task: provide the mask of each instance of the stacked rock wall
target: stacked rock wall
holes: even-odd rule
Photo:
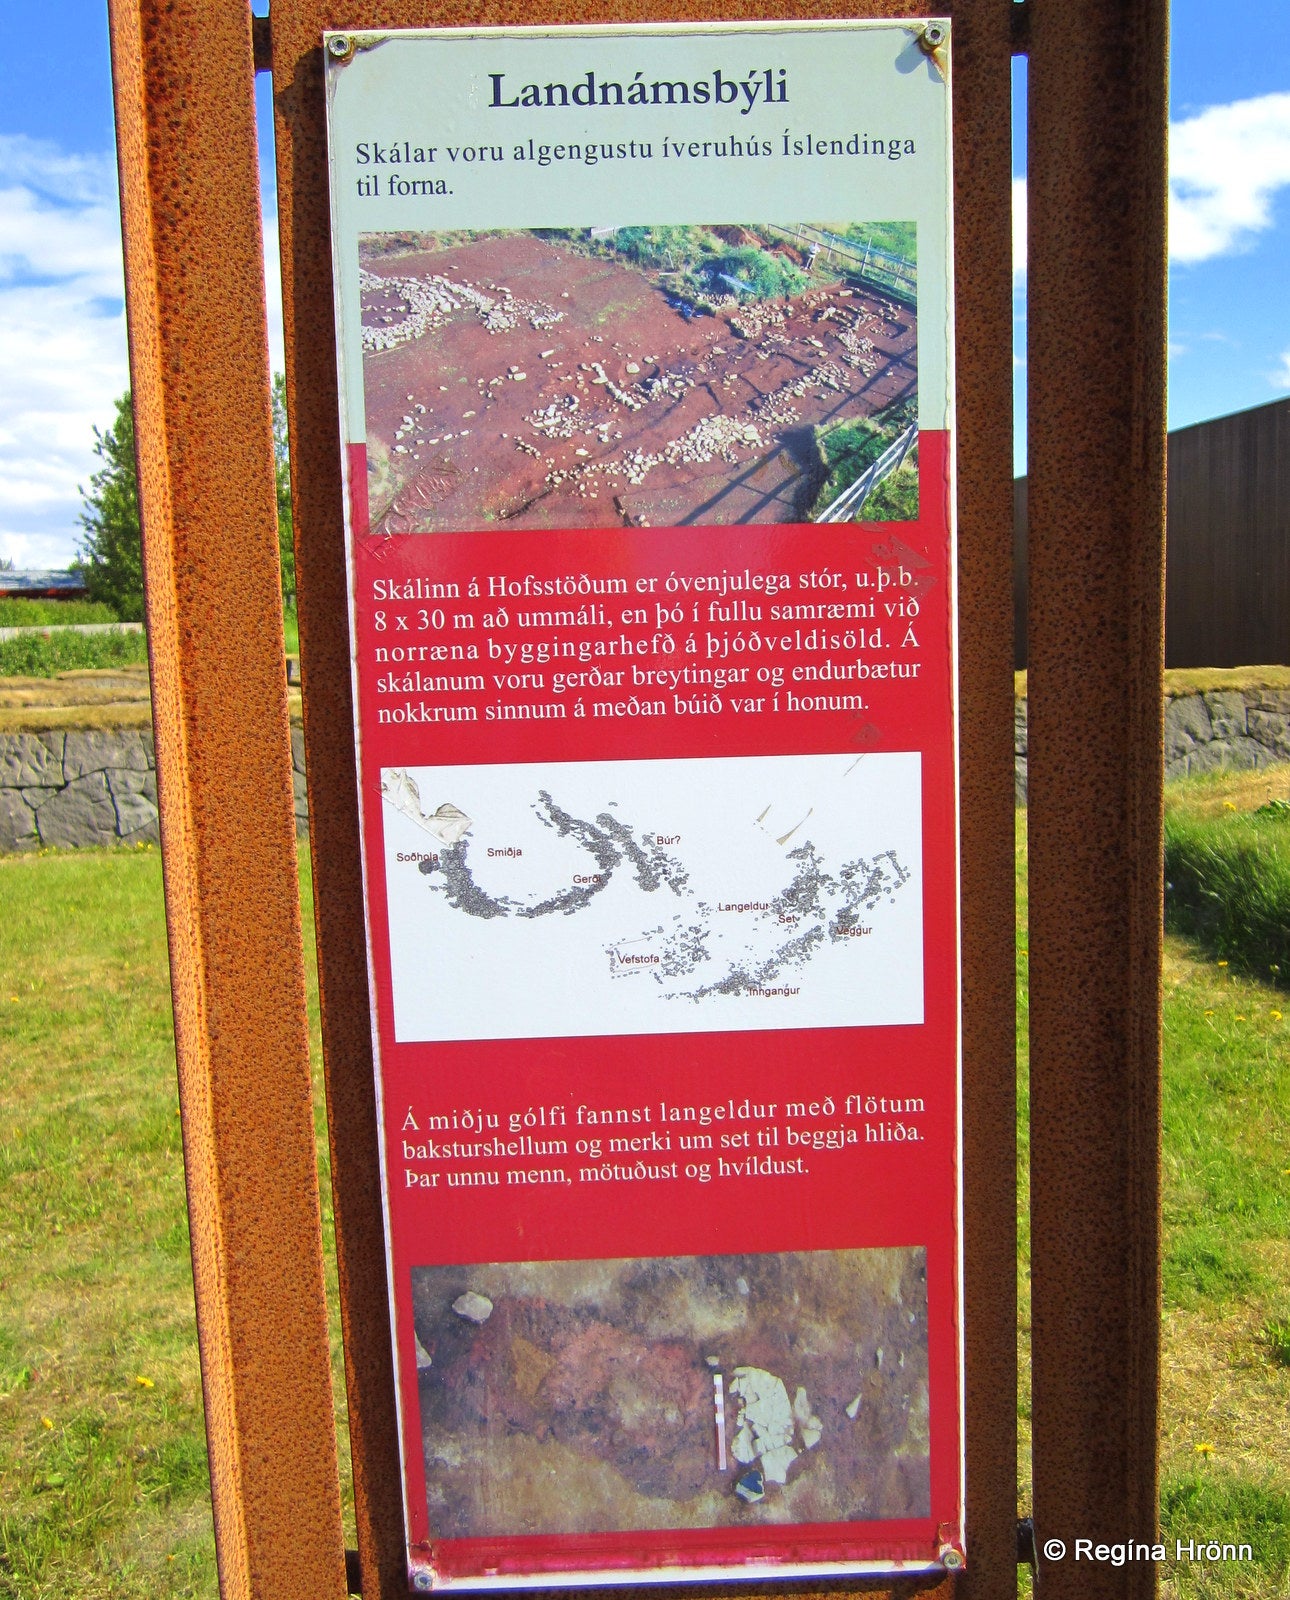
[[[1290,689],[1254,689],[1210,691],[1172,696],[1165,702],[1164,747],[1166,780],[1219,770],[1251,770],[1290,761]],[[1028,772],[1027,701],[1019,697],[1015,703],[1015,774],[1016,804],[1027,804]]]
[[[0,853],[49,847],[72,848],[155,841],[159,840],[154,743],[151,731],[139,729],[65,730],[0,734]],[[299,728],[292,728],[293,780],[297,833],[307,831],[303,734]]]
[[[157,841],[158,825],[154,745],[150,729],[68,730],[0,734],[0,853],[51,847],[68,848]],[[1165,707],[1165,758],[1167,779],[1211,771],[1252,769],[1290,761],[1290,689],[1218,690],[1172,697]],[[1015,789],[1017,805],[1027,804],[1028,754],[1027,702],[1020,697],[1015,703]],[[298,834],[307,832],[303,733],[292,727],[294,804]]]

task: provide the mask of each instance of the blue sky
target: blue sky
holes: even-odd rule
[[[93,470],[93,427],[110,421],[114,399],[127,384],[105,0],[43,0],[36,24],[12,32],[0,61],[0,554],[20,566],[62,565],[75,554],[81,485]],[[1175,427],[1290,395],[1290,6],[1278,0],[1173,0],[1170,420]],[[1024,387],[1025,253],[1016,263],[1019,389]],[[1024,218],[1024,111],[1015,120],[1015,214]],[[266,257],[271,303],[277,299],[272,189],[266,193]],[[267,81],[258,85],[266,178],[270,160]],[[271,311],[270,345],[281,365],[280,314]],[[1025,67],[1017,64],[1018,105],[1024,103]],[[1019,403],[1018,464],[1024,463],[1024,431]]]

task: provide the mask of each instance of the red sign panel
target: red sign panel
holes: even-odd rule
[[[957,852],[945,84],[914,24],[813,29],[380,36],[329,44],[358,746],[371,981],[411,1579],[418,1589],[916,1570],[961,1565]],[[696,222],[685,192],[606,188],[581,217],[646,216],[614,227],[566,226],[540,175],[576,158],[581,181],[616,160],[658,175],[669,141],[724,146],[723,162],[799,170],[808,78],[838,71],[838,52],[879,83],[894,109],[878,134],[811,132],[829,167],[801,180],[799,221]],[[441,144],[392,136],[420,72],[443,86]],[[573,122],[553,142],[544,116],[568,106],[607,112],[594,160]],[[533,163],[534,207],[502,227],[482,197],[511,206]],[[458,156],[476,197],[452,212]],[[904,211],[889,192],[897,160],[906,163]]]

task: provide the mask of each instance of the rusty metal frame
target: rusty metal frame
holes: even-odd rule
[[[245,7],[202,0],[111,0],[111,31],[165,889],[189,1213],[217,1549],[223,1595],[342,1596],[346,1589],[313,1121],[278,560],[249,14]]]
[[[1044,1538],[1153,1539],[1158,1519],[1157,1417],[1159,1329],[1161,957],[1162,953],[1163,601],[1167,0],[1031,0],[1029,133],[1029,815],[1034,1519],[1041,1560]],[[1154,1595],[1158,1580],[1154,1563],[1119,1569],[1068,1562],[1043,1569],[1043,1592],[1054,1599]]]
[[[342,519],[320,34],[327,28],[694,19],[695,0],[275,0],[271,26],[234,0],[110,0],[169,929],[204,1383],[223,1596],[338,1596],[357,1586],[372,1600],[407,1594],[363,938]],[[1159,982],[1160,555],[1163,511],[1163,0],[954,0],[968,1570],[941,1580],[795,1587],[795,1591],[1002,1600],[1016,1591],[1015,1051],[1012,810],[1012,409],[1010,52],[1031,48],[1031,853],[1036,1505],[1040,1527],[1143,1534],[1155,1524]],[[304,706],[328,1116],[359,1552],[343,1551],[305,1030],[272,484],[253,103],[254,69],[272,66],[276,131]],[[1052,1596],[1148,1593],[1155,1570],[1049,1568]],[[828,1],[731,0],[729,19],[832,17]],[[1063,322],[1074,306],[1111,321],[1115,337],[1090,353]],[[873,0],[864,15],[925,14],[917,0]],[[1080,730],[1121,731],[1100,755]],[[1082,493],[1095,465],[1099,503]]]

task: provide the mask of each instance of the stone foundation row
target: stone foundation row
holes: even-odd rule
[[[159,837],[154,744],[150,729],[52,731],[0,734],[0,852],[158,842]],[[293,780],[297,833],[307,831],[303,732],[292,728]]]
[[[153,736],[149,730],[122,729],[0,734],[0,854],[48,847],[69,848],[157,841],[159,837]],[[1248,770],[1290,761],[1290,690],[1253,689],[1244,691],[1215,691],[1173,697],[1164,711],[1166,778],[1220,770]],[[1027,804],[1028,772],[1027,701],[1018,699],[1015,711],[1016,804]],[[307,831],[303,733],[292,728],[294,811],[299,835]]]
[[[1165,706],[1164,751],[1166,780],[1221,770],[1252,770],[1290,761],[1290,690],[1257,689],[1213,691],[1175,696]],[[1028,740],[1027,701],[1018,698],[1015,703],[1015,789],[1017,806],[1028,804]]]

